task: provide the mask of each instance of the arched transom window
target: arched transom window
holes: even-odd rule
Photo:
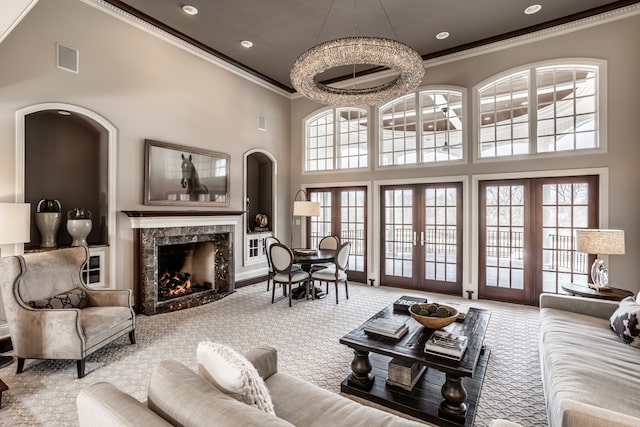
[[[514,72],[504,77],[494,79],[483,85],[477,90],[478,114],[478,158],[488,158],[575,150],[592,149],[600,147],[598,102],[599,94],[599,65],[583,64],[543,64]]]
[[[380,107],[379,166],[386,166],[456,161],[464,159],[464,133],[463,92],[456,90],[425,90],[404,96]]]
[[[306,143],[305,156],[305,172],[322,171],[338,169],[345,169],[364,168],[368,167],[368,122],[367,111],[363,109],[345,108],[338,108],[325,111],[310,118],[305,123],[305,139]]]

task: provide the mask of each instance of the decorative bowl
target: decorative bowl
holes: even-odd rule
[[[412,310],[413,306],[410,307],[409,312],[412,317],[418,322],[424,326],[430,329],[439,329],[445,327],[454,322],[457,318],[459,314],[458,310],[456,308],[443,304],[437,304],[437,306],[446,308],[452,315],[445,317],[428,316],[422,315],[417,314]],[[427,309],[435,303],[421,303],[419,304],[415,304]]]

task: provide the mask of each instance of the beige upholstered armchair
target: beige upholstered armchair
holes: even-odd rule
[[[78,378],[85,376],[85,360],[87,356],[116,339],[128,333],[131,343],[135,345],[135,315],[133,310],[131,290],[93,290],[85,286],[81,271],[88,258],[88,249],[84,247],[68,248],[0,258],[0,283],[2,296],[15,354],[18,358],[17,374],[22,373],[26,359],[61,359],[77,361]]]

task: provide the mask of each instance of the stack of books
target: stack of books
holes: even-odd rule
[[[363,330],[366,332],[399,339],[408,331],[408,327],[405,322],[382,318],[375,318],[366,323]]]
[[[468,337],[438,330],[433,332],[433,333],[427,341],[424,349],[425,353],[453,359],[456,360],[461,360],[468,345]]]
[[[406,390],[411,391],[426,369],[426,366],[420,365],[416,363],[412,363],[398,358],[394,358],[389,362],[388,369],[388,373],[387,384],[405,389]]]
[[[427,299],[423,297],[411,296],[402,296],[393,303],[393,307],[394,311],[401,312],[409,314],[409,309],[411,305],[419,303],[426,303]]]

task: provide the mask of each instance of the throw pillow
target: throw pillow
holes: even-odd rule
[[[640,326],[638,322],[640,319],[640,305],[635,301],[633,297],[627,297],[620,302],[618,309],[614,312],[610,318],[610,323],[613,330],[625,343],[635,347],[640,348]]]
[[[28,305],[33,308],[40,309],[61,309],[80,308],[84,308],[88,306],[86,291],[81,288],[75,288],[71,290],[48,298],[30,301],[29,300]]]
[[[253,365],[246,358],[229,347],[225,345],[208,341],[198,343],[197,354],[200,374],[222,391],[245,403],[256,407],[275,416],[273,404],[268,390],[263,380]]]

